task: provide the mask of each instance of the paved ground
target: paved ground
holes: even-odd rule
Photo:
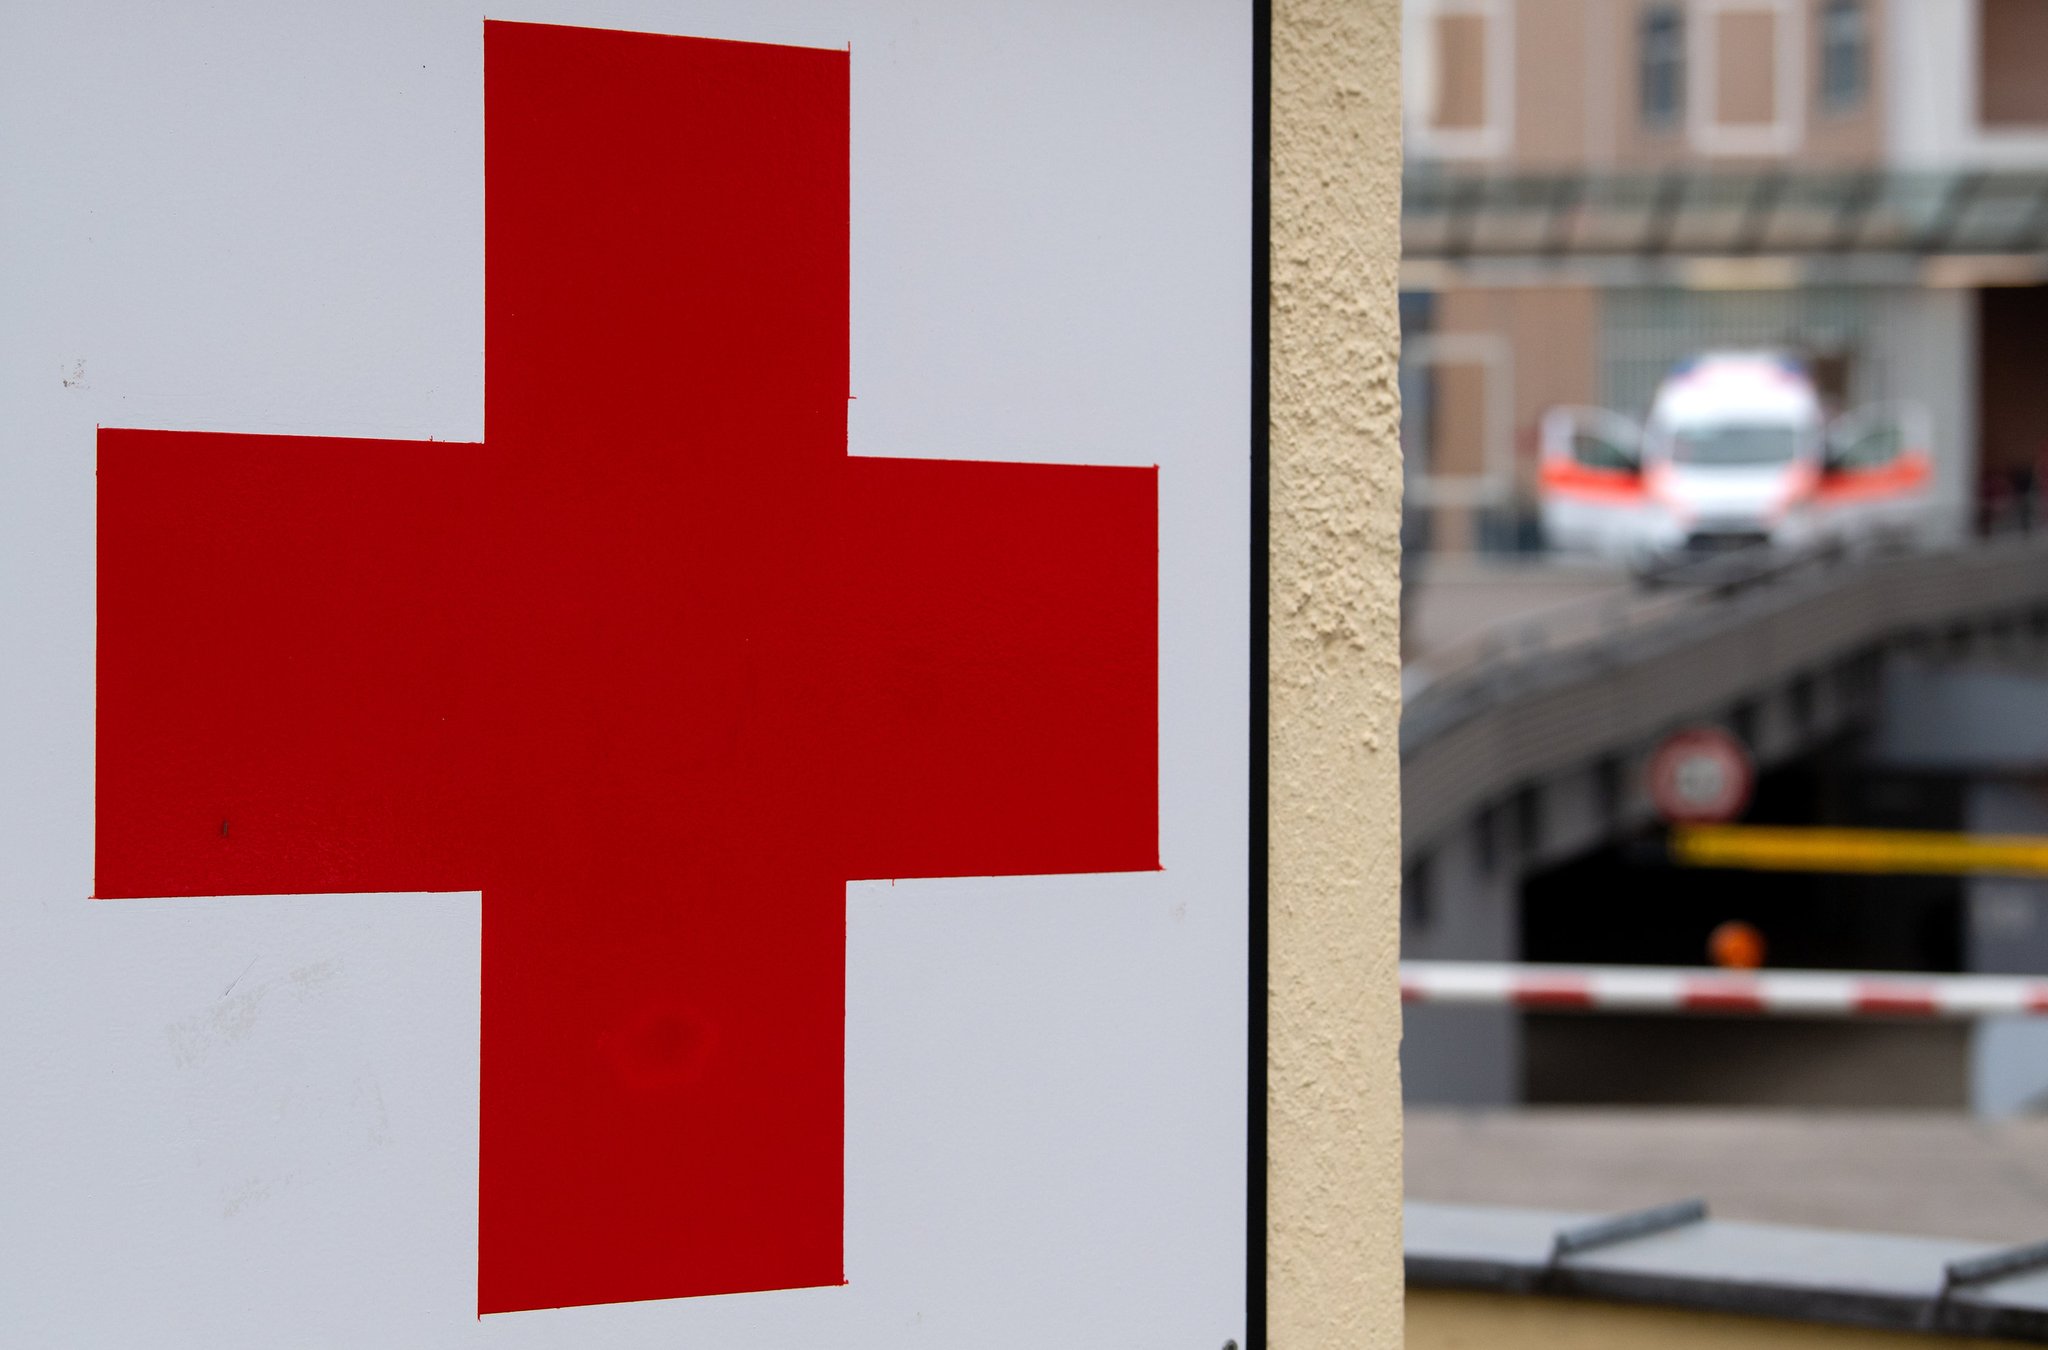
[[[1412,672],[1426,670],[1432,676],[1450,673],[1509,651],[1576,642],[1600,633],[1604,627],[1649,605],[1669,604],[1671,596],[1640,593],[1620,567],[1583,559],[1492,559],[1456,555],[1408,557],[1402,653]]]
[[[1706,1198],[1715,1217],[2003,1242],[2048,1240],[2048,1120],[2036,1118],[1990,1123],[1944,1113],[1539,1108],[1481,1113],[1411,1108],[1406,1124],[1407,1194],[1414,1199],[1601,1211],[1639,1207],[1694,1196]]]
[[[1606,563],[1572,558],[1490,558],[1460,555],[1411,557],[1403,560],[1410,569],[1411,639],[1419,653],[1468,640],[1489,629],[1519,624],[1597,599],[1630,593],[1632,587],[1626,570]]]

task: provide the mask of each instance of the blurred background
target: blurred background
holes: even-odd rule
[[[1701,1194],[1726,1217],[2005,1243],[2048,1239],[2048,1016],[2048,834],[2048,533],[2035,534],[2048,484],[2048,0],[1405,0],[1404,415],[1404,1063],[1411,1200],[1611,1212]]]

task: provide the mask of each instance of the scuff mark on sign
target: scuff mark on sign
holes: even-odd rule
[[[248,966],[228,985],[209,1008],[169,1024],[166,1029],[174,1060],[182,1068],[193,1068],[222,1048],[243,1040],[255,1026],[264,1001],[274,990],[285,989],[302,999],[340,974],[342,963],[337,957],[297,967],[279,980],[264,981],[235,994],[234,990],[257,962],[253,957]]]

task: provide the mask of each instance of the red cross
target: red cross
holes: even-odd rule
[[[483,897],[479,1310],[491,1311],[841,1283],[845,881],[860,878],[1143,870],[1157,867],[1156,470],[847,457],[848,55],[838,52],[491,22],[486,25],[486,435],[484,445],[108,430],[100,432],[97,895],[109,897],[482,889]]]

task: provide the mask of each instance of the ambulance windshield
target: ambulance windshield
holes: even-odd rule
[[[1670,458],[1675,464],[1695,466],[1758,466],[1788,463],[1796,457],[1801,439],[1797,427],[1780,424],[1721,422],[1673,427],[1670,438]]]

